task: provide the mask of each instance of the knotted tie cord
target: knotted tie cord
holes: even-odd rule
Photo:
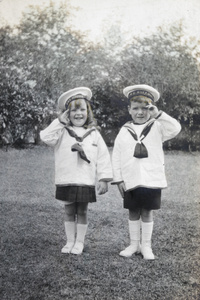
[[[70,136],[75,138],[77,142],[81,142],[93,131],[95,131],[95,128],[91,129],[85,133],[82,137],[79,137],[75,132],[75,131],[67,127],[64,128],[68,131],[68,132]],[[76,150],[79,153],[80,157],[88,163],[90,163],[90,159],[89,161],[82,147],[79,143],[75,143],[73,146],[72,144],[71,151],[75,152]]]
[[[142,141],[147,135],[150,131],[152,126],[153,125],[155,120],[151,120],[153,121],[147,125],[142,131],[140,135],[139,140],[140,142],[135,145],[135,148],[133,156],[137,158],[144,158],[148,157],[148,152],[146,147],[142,142]],[[128,130],[132,137],[137,141],[138,141],[138,137],[134,130],[129,128],[125,124],[125,126]]]

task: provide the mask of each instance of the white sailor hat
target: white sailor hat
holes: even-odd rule
[[[59,108],[63,110],[63,109],[67,109],[68,104],[74,100],[79,99],[84,99],[88,101],[90,101],[91,97],[92,97],[92,93],[90,89],[86,87],[79,87],[70,90],[64,93],[60,96],[58,100],[58,104]]]
[[[154,88],[148,85],[142,84],[141,85],[137,85],[129,86],[123,89],[123,93],[129,100],[134,97],[137,96],[144,96],[149,98],[154,102],[158,101],[160,97],[160,93]]]

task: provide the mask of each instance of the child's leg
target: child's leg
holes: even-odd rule
[[[152,251],[151,245],[151,241],[153,229],[153,211],[151,210],[142,209],[141,213],[142,223],[142,241],[141,252],[144,258],[145,259],[149,260],[153,260],[155,259],[154,255]]]
[[[87,215],[88,203],[78,203],[77,208],[77,232],[76,241],[72,250],[71,249],[71,253],[76,254],[80,254],[83,252],[85,236],[87,231]]]
[[[66,205],[65,206],[65,231],[67,238],[67,244],[62,248],[61,252],[64,253],[70,253],[74,245],[75,241],[75,220],[76,208],[75,203],[70,204]]]
[[[129,227],[130,241],[130,245],[124,250],[120,252],[120,256],[129,257],[131,257],[134,253],[139,252],[140,252],[140,209],[138,209],[134,211],[129,210]]]

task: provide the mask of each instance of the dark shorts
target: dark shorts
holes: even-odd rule
[[[96,202],[96,198],[95,189],[94,187],[82,186],[56,186],[56,191],[55,198],[59,200],[67,201],[72,202]]]
[[[143,208],[147,210],[153,210],[160,209],[161,203],[161,189],[153,189],[141,187],[140,188],[136,188],[136,189],[125,192],[124,197],[124,208],[131,210],[135,210],[139,208]]]

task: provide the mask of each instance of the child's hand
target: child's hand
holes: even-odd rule
[[[122,182],[118,184],[118,188],[120,193],[122,197],[123,198],[124,198],[125,186],[124,182]]]
[[[59,121],[62,123],[66,124],[66,126],[69,122],[69,109],[65,111],[58,116]]]
[[[104,181],[99,181],[98,183],[97,190],[99,195],[105,194],[108,190],[108,183]]]
[[[151,117],[152,118],[156,118],[157,117],[159,113],[158,108],[154,105],[150,104],[146,107],[148,107],[149,113]]]

